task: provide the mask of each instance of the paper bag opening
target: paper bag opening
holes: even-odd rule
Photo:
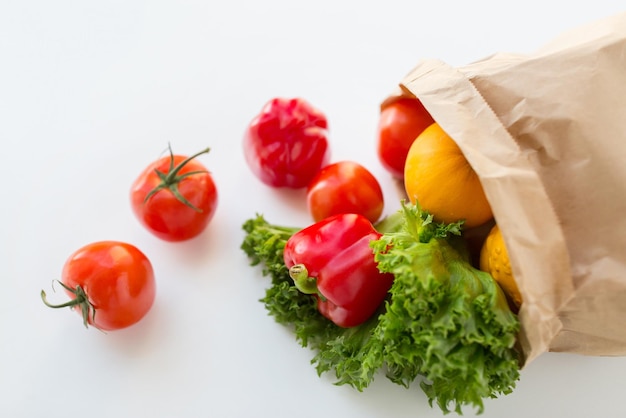
[[[497,54],[460,68],[454,68],[438,60],[422,60],[400,83],[401,94],[418,97],[434,118],[457,143],[480,178],[508,248],[514,275],[524,299],[519,315],[522,327],[519,339],[527,364],[543,352],[556,351],[595,355],[626,355],[626,160],[626,17],[625,13],[587,25],[564,34],[532,55]]]

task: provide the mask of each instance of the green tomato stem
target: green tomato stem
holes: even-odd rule
[[[168,143],[168,147],[170,155],[170,166],[167,174],[155,169],[155,173],[162,182],[158,185],[147,194],[144,200],[145,204],[154,194],[163,189],[169,189],[175,197],[182,203],[194,210],[198,212],[202,212],[202,210],[191,203],[178,191],[178,184],[187,177],[198,174],[208,173],[206,170],[189,172],[181,175],[177,175],[185,165],[198,156],[209,152],[210,148],[206,148],[185,159],[176,166],[174,164],[174,156],[171,147]]]
[[[48,302],[45,291],[41,290],[41,297],[44,304],[51,308],[63,308],[68,307],[72,308],[76,306],[80,306],[84,324],[87,329],[89,325],[89,316],[92,312],[91,320],[92,318],[92,324],[95,320],[96,310],[92,303],[90,302],[84,289],[78,284],[76,288],[72,288],[59,281],[58,281],[65,289],[74,295],[74,298],[62,304],[52,304]]]

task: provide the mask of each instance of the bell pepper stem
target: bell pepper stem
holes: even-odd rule
[[[327,299],[319,292],[317,285],[317,279],[313,277],[309,277],[307,267],[303,264],[294,264],[289,270],[289,274],[293,281],[296,288],[301,292],[305,294],[313,294],[318,295],[323,300]]]

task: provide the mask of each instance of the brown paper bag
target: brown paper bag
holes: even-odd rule
[[[626,13],[602,20],[566,33],[532,55],[497,54],[460,68],[453,68],[437,60],[422,60],[400,83],[400,94],[417,96],[446,132],[455,139],[481,180],[510,254],[513,271],[524,300],[520,313],[522,327],[520,342],[528,363],[546,350],[593,355],[626,355]]]

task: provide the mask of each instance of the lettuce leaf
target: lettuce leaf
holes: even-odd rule
[[[392,381],[407,386],[418,377],[422,377],[421,386],[431,403],[436,402],[444,412],[449,412],[448,406],[453,403],[455,412],[462,413],[463,405],[472,405],[482,412],[484,408],[483,400],[512,392],[519,377],[519,355],[515,348],[516,337],[519,330],[519,321],[509,308],[506,297],[491,275],[473,267],[466,252],[455,235],[458,230],[456,226],[434,224],[431,218],[416,206],[404,204],[402,209],[406,223],[400,231],[387,233],[372,245],[380,270],[395,274],[395,278],[385,312],[380,316],[375,337],[383,348],[383,359],[388,369],[387,375]]]
[[[393,382],[408,387],[418,382],[432,406],[435,402],[444,413],[453,411],[462,415],[464,406],[473,406],[480,414],[484,409],[484,400],[512,392],[519,377],[519,354],[515,347],[519,324],[517,317],[512,313],[500,288],[489,274],[476,269],[471,264],[461,236],[463,223],[445,224],[434,222],[432,217],[417,206],[403,202],[402,209],[376,225],[383,237],[370,243],[380,270],[394,274],[395,278],[387,299],[376,315],[360,326],[346,329],[338,327],[318,313],[313,297],[298,292],[293,284],[283,263],[282,254],[286,240],[299,229],[270,225],[261,214],[243,224],[246,235],[241,247],[249,257],[252,265],[263,264],[262,274],[271,277],[271,284],[262,300],[268,312],[277,322],[292,328],[299,344],[314,350],[313,364],[318,374],[334,373],[338,385],[347,384],[362,392],[380,372]]]

